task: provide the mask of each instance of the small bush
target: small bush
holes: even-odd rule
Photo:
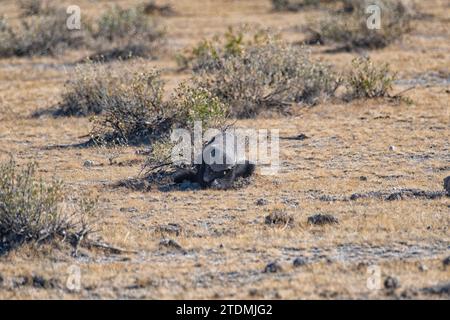
[[[57,181],[46,183],[36,175],[36,167],[33,163],[19,170],[14,160],[0,164],[0,253],[4,253],[24,243],[31,242],[39,243],[59,239],[74,241],[76,244],[90,232],[89,217],[93,212],[96,202],[83,198],[75,201],[67,196],[61,183]]]
[[[317,6],[324,0],[272,0],[272,6],[275,11],[290,11],[294,12],[299,11],[303,8],[309,6]]]
[[[55,8],[50,5],[49,1],[39,0],[19,0],[18,2],[19,8],[20,8],[22,12],[22,16],[26,17],[30,16],[39,15],[47,15],[55,12]]]
[[[280,110],[293,103],[303,103],[312,105],[327,97],[332,96],[339,85],[340,81],[336,75],[325,65],[319,62],[311,60],[309,53],[304,48],[292,47],[278,41],[252,46],[245,49],[242,54],[221,59],[219,68],[200,74],[202,86],[218,97],[225,103],[229,105],[231,115],[242,118],[252,117],[265,110]]]
[[[57,10],[54,14],[42,16],[33,16],[26,20],[22,20],[20,25],[16,28],[11,27],[4,18],[0,19],[0,57],[17,56],[22,56],[45,55],[54,54],[60,52],[69,47],[74,48],[80,47],[84,44],[85,36],[84,31],[72,30],[67,29],[66,24],[66,12]]]
[[[161,136],[167,134],[173,123],[174,116],[172,110],[168,110],[162,100],[164,89],[159,73],[155,71],[143,72],[134,71],[130,74],[127,74],[120,78],[109,91],[100,94],[99,105],[104,114],[94,119],[94,128],[91,134],[94,139],[100,142],[126,144],[133,144],[150,143],[153,139]]]
[[[175,95],[172,98],[173,109],[178,111],[179,122],[183,127],[193,129],[194,123],[196,121],[202,121],[202,130],[206,130],[209,128],[214,128],[221,129],[225,124],[228,112],[228,108],[219,98],[215,96],[207,89],[198,85],[192,85],[190,86],[183,82],[175,91]]]
[[[65,90],[62,96],[62,100],[55,114],[57,116],[85,116],[103,113],[105,105],[103,101],[105,95],[113,91],[121,80],[122,75],[113,68],[100,64],[90,63],[76,67],[72,76],[65,85]]]
[[[331,14],[319,24],[319,31],[314,31],[313,39],[320,39],[315,42],[325,43],[334,42],[342,45],[341,50],[354,50],[359,48],[374,49],[384,48],[394,41],[401,38],[402,35],[410,31],[410,22],[412,18],[409,8],[404,5],[400,0],[388,0],[366,1],[344,0],[344,10],[339,13],[335,13]],[[381,9],[381,29],[377,30],[372,30],[367,27],[367,18],[369,17],[365,10],[369,4],[377,4]]]
[[[245,32],[245,27],[241,28],[237,31],[230,27],[223,37],[216,36],[210,40],[203,40],[198,45],[184,53],[178,54],[177,57],[177,63],[181,69],[191,68],[195,72],[212,71],[210,70],[218,69],[221,65],[221,60],[233,56],[240,56],[246,47],[267,43],[277,38],[277,36],[268,33],[262,30],[250,35]]]
[[[162,36],[163,32],[156,19],[150,19],[145,14],[141,7],[127,9],[123,9],[118,6],[113,6],[100,17],[93,31],[94,38],[101,42],[114,43],[118,45],[123,45],[150,43],[156,40]]]
[[[392,84],[395,79],[395,75],[390,74],[388,64],[382,64],[376,67],[370,58],[359,58],[352,61],[352,70],[346,79],[346,85],[348,90],[347,99],[369,98],[389,97],[389,93],[392,89]]]

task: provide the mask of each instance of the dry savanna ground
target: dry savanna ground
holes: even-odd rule
[[[450,174],[450,6],[448,1],[416,1],[423,17],[413,21],[414,29],[400,40],[383,49],[360,52],[327,53],[324,46],[311,46],[313,57],[332,64],[340,70],[347,70],[352,59],[359,54],[367,54],[376,62],[388,62],[399,78],[393,88],[394,93],[413,87],[405,94],[413,103],[396,102],[386,99],[323,102],[313,107],[298,107],[291,115],[273,115],[237,121],[239,126],[280,130],[280,137],[308,136],[303,140],[280,139],[281,171],[275,176],[256,175],[249,186],[229,191],[164,189],[136,190],[114,185],[119,181],[138,176],[145,158],[135,151],[146,148],[60,148],[51,146],[83,142],[91,127],[89,117],[32,117],[33,112],[55,105],[77,61],[88,54],[83,50],[66,50],[63,55],[0,58],[0,160],[7,160],[11,153],[19,164],[35,161],[46,180],[56,175],[76,192],[86,192],[99,197],[94,236],[123,251],[81,248],[74,258],[63,244],[24,245],[0,257],[0,299],[38,298],[93,299],[113,298],[136,299],[211,298],[215,299],[266,298],[272,299],[375,298],[449,298],[448,290],[438,288],[450,282],[450,267],[442,263],[450,254],[450,197],[433,197],[433,192],[443,192],[443,179]],[[178,71],[174,56],[180,50],[227,30],[228,26],[264,26],[276,29],[288,42],[297,43],[305,39],[304,28],[323,14],[321,8],[309,8],[296,12],[272,12],[270,0],[174,0],[156,2],[171,4],[176,14],[161,18],[166,30],[165,41],[156,57],[141,62],[145,68],[158,67],[167,83],[168,94],[182,80],[190,76],[189,71]],[[136,5],[135,1],[99,1],[77,0],[83,16],[93,17],[113,2],[126,6]],[[294,222],[278,225],[266,225],[264,217],[277,210],[291,216]],[[0,13],[13,20],[21,19],[15,1],[0,0]],[[318,213],[331,215],[338,219],[338,224],[316,225],[308,223],[308,217]],[[80,274],[80,286],[74,289],[67,285],[75,275]],[[267,265],[274,262],[281,268],[275,272],[264,272]]]

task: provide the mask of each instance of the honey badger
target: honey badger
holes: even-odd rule
[[[197,183],[203,188],[211,188],[223,190],[232,188],[236,179],[241,177],[246,178],[252,175],[255,169],[255,165],[246,160],[244,161],[238,161],[234,147],[231,151],[224,147],[228,143],[233,143],[232,146],[236,146],[235,141],[235,136],[230,133],[222,133],[212,138],[204,147],[202,151],[201,164],[196,164],[193,168],[185,169],[179,169],[174,175],[174,183],[181,183],[187,181]],[[214,161],[220,158],[222,161]]]

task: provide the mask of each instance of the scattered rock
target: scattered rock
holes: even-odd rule
[[[419,264],[418,269],[420,270],[418,271],[424,272],[428,271],[428,267],[424,264]]]
[[[305,259],[301,257],[298,257],[294,259],[293,264],[294,267],[298,267],[306,265],[307,263],[306,259]]]
[[[275,210],[265,217],[265,224],[272,225],[292,225],[294,221],[294,217],[290,215],[283,211],[279,210]]]
[[[390,152],[391,151],[396,151],[396,147],[392,145],[389,147]]]
[[[192,182],[188,181],[181,182],[178,186],[181,191],[197,190],[201,189],[201,187],[199,183]]]
[[[399,283],[398,279],[394,277],[389,276],[385,279],[384,284],[385,289],[392,290],[394,290],[398,288],[399,287]]]
[[[12,281],[14,287],[17,287],[29,285],[31,282],[31,281],[30,277],[26,276],[20,276],[16,278]]]
[[[84,167],[91,167],[95,165],[94,161],[90,160],[86,160],[83,164]]]
[[[282,139],[289,140],[294,140],[301,141],[305,140],[309,138],[308,136],[302,133],[296,136],[286,137],[282,137]]]
[[[257,200],[256,203],[257,206],[264,206],[268,204],[268,200],[265,199],[265,198],[261,198]]]
[[[365,176],[361,176],[359,177],[360,181],[366,181],[369,179]]]
[[[32,277],[32,283],[33,287],[37,288],[41,288],[45,289],[54,288],[57,286],[57,281],[54,279],[50,279],[48,280],[41,276],[37,275],[36,275]]]
[[[448,257],[444,259],[442,263],[443,263],[444,268],[445,268],[449,266],[450,266],[450,256],[448,256]]]
[[[250,289],[249,291],[249,295],[252,297],[255,297],[260,295],[258,290],[253,288],[254,289]]]
[[[445,284],[440,285],[436,285],[431,287],[423,288],[422,290],[424,293],[438,295],[443,295],[450,296],[450,282]]]
[[[404,299],[414,299],[418,294],[417,290],[411,289],[406,289],[401,292],[400,297]]]
[[[164,248],[174,250],[181,252],[185,254],[186,252],[177,242],[171,239],[162,239],[159,244],[160,248]]]
[[[123,207],[119,209],[121,213],[122,212],[130,212],[128,213],[137,212],[138,210],[138,209],[134,207],[130,207],[128,208]]]
[[[447,177],[443,180],[444,184],[444,191],[445,189],[447,193],[450,197],[450,176]]]
[[[307,223],[317,225],[333,224],[337,224],[339,223],[338,219],[333,216],[329,214],[315,214],[315,215],[308,217]]]
[[[264,269],[264,273],[275,273],[283,271],[281,265],[277,262],[270,262],[272,263],[267,264],[265,268]]]
[[[163,234],[167,233],[170,234],[174,234],[177,236],[179,236],[180,235],[182,231],[182,227],[178,224],[174,223],[170,223],[166,225],[161,225],[156,227],[156,232],[162,233]]]

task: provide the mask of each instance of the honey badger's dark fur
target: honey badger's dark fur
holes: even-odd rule
[[[202,188],[207,188],[212,187],[212,188],[224,190],[232,188],[235,180],[241,177],[246,178],[252,175],[255,169],[255,165],[247,161],[242,164],[237,164],[233,167],[231,169],[219,172],[215,172],[210,169],[208,164],[204,163],[195,165],[195,169],[182,169],[176,172],[174,176],[174,183],[180,183],[186,180],[195,183],[199,183]],[[208,175],[209,178],[205,180],[206,173],[207,171],[211,172]]]
[[[227,168],[220,171],[212,169],[212,165],[206,164],[203,158],[201,164],[197,164],[191,169],[180,169],[175,173],[173,178],[175,183],[181,183],[186,180],[194,183],[198,183],[203,188],[211,188],[224,190],[232,188],[236,179],[241,177],[246,178],[252,175],[255,169],[255,165],[246,160],[244,163],[237,163],[231,166],[224,166]],[[205,148],[211,144],[217,136],[205,146]]]

